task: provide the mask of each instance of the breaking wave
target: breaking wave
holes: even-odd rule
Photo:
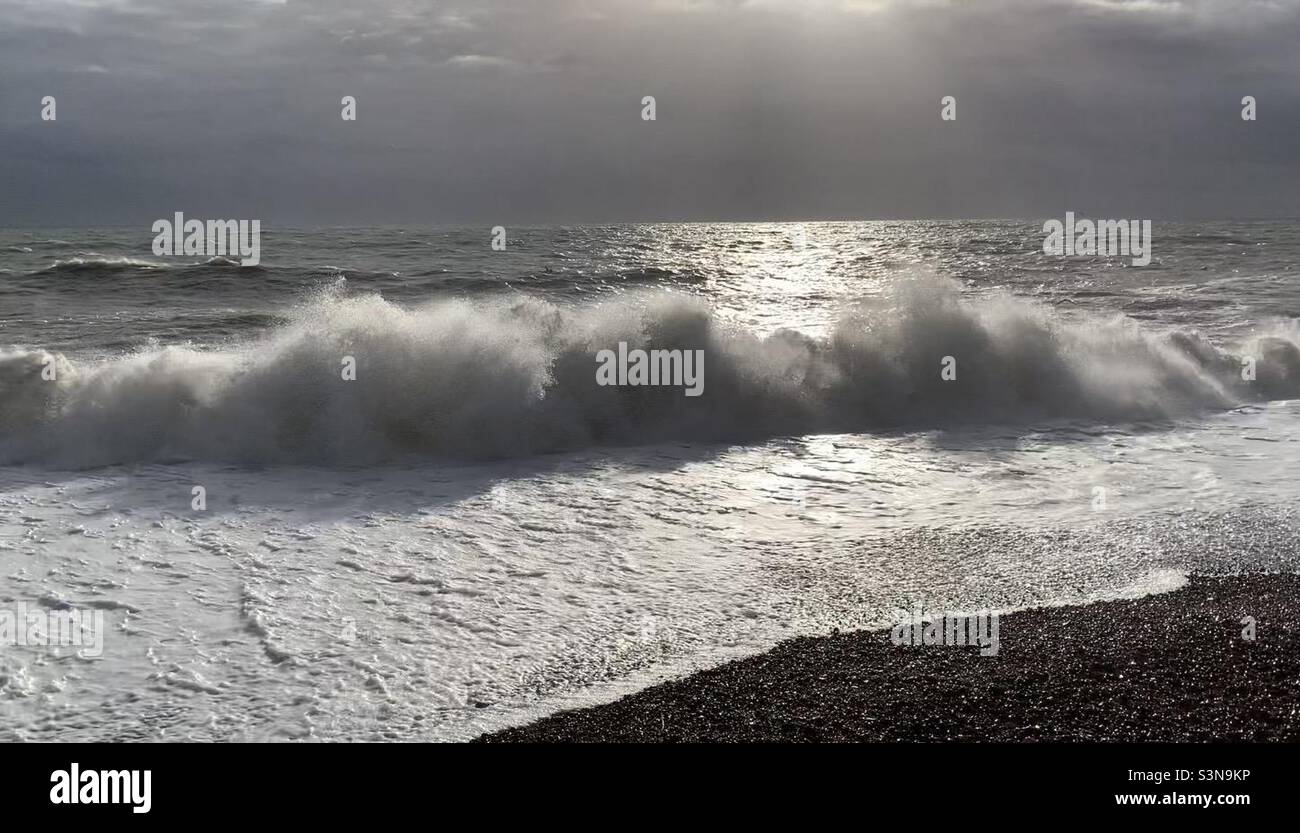
[[[408,310],[377,297],[318,296],[287,314],[288,321],[259,339],[215,352],[170,346],[97,362],[79,362],[40,350],[0,351],[0,462],[87,467],[134,461],[205,460],[264,463],[362,464],[414,454],[473,459],[518,456],[607,444],[639,444],[673,440],[728,442],[788,435],[1067,420],[1122,422],[1170,418],[1300,393],[1300,338],[1285,326],[1230,353],[1189,332],[1152,333],[1128,319],[1067,319],[1045,306],[1009,297],[968,297],[945,281],[911,280],[847,314],[826,338],[785,330],[763,337],[728,326],[700,300],[669,293],[623,296],[619,301],[573,308],[524,297],[437,302]],[[596,353],[624,341],[633,347],[704,350],[704,394],[691,398],[675,387],[601,387],[595,383]],[[1255,357],[1256,381],[1242,381],[1242,354]],[[345,355],[356,358],[356,381],[342,380]],[[941,379],[943,357],[956,358],[956,379]],[[52,367],[55,381],[41,378]]]

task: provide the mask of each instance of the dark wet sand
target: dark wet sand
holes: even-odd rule
[[[977,648],[942,646],[896,647],[885,630],[789,640],[768,652],[641,691],[610,704],[559,713],[528,725],[477,738],[489,742],[1038,741],[1298,741],[1300,730],[1300,576],[1256,575],[1219,578],[1198,577],[1176,592],[1132,600],[1025,611],[1001,616],[998,655],[981,657]],[[1243,615],[1256,619],[1256,640],[1243,639]]]

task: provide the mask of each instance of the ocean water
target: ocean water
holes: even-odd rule
[[[1044,256],[1040,221],[586,226],[509,229],[506,251],[493,251],[488,228],[263,230],[258,267],[219,258],[155,258],[148,228],[0,230],[0,605],[102,611],[108,625],[102,657],[66,648],[0,647],[0,739],[455,740],[761,650],[791,635],[882,625],[920,600],[931,610],[1059,604],[1169,589],[1190,570],[1297,569],[1296,478],[1300,417],[1300,236],[1289,222],[1156,223],[1152,264],[1137,268],[1126,258]],[[596,352],[619,344],[704,351],[704,393],[595,385]],[[342,357],[356,359],[356,381],[341,379]],[[956,380],[941,379],[943,357],[956,358]],[[193,509],[194,487],[206,490],[206,509]]]

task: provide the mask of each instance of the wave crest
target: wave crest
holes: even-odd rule
[[[670,440],[735,441],[782,435],[1054,420],[1127,421],[1167,418],[1300,393],[1300,348],[1292,331],[1261,337],[1244,348],[1256,360],[1256,382],[1242,380],[1242,359],[1189,332],[1149,333],[1130,320],[1066,319],[1048,308],[1010,297],[971,299],[947,281],[907,281],[848,315],[823,339],[784,329],[764,338],[726,325],[700,300],[673,294],[626,296],[618,302],[564,309],[533,298],[445,301],[407,310],[376,297],[322,297],[295,310],[288,323],[261,339],[217,352],[171,347],[84,364],[37,350],[0,351],[0,463],[44,462],[83,467],[133,461],[195,459],[247,462],[369,463],[415,453],[468,459],[527,455],[604,444],[637,444]],[[704,350],[704,396],[686,397],[675,387],[601,387],[596,384],[596,352],[624,340],[630,348]],[[945,356],[956,359],[956,379],[940,377]],[[343,380],[344,357],[356,359],[356,381]],[[43,381],[40,370],[53,362],[57,380]]]

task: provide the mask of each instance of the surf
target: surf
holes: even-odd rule
[[[257,338],[210,351],[172,345],[90,362],[31,347],[0,352],[0,463],[92,467],[128,462],[198,460],[259,463],[370,464],[414,454],[469,460],[516,457],[606,445],[640,445],[666,441],[739,442],[813,433],[885,431],[1065,420],[1109,423],[1169,419],[1300,393],[1300,342],[1291,326],[1280,326],[1229,351],[1190,331],[1149,331],[1128,318],[1067,317],[1050,307],[1010,296],[969,295],[952,281],[908,278],[849,308],[829,334],[820,338],[785,328],[765,335],[731,325],[702,299],[671,292],[632,293],[604,303],[562,306],[527,296],[433,302],[405,308],[376,295],[322,294],[286,312],[287,322]],[[689,400],[670,388],[597,385],[598,354],[621,343],[640,350],[701,350],[709,356],[709,382],[706,394]],[[355,360],[355,380],[343,380],[339,366],[346,356]],[[1243,355],[1255,362],[1255,380],[1242,379]],[[55,381],[42,380],[40,370],[55,365]],[[955,375],[944,374],[946,357],[955,359]]]

